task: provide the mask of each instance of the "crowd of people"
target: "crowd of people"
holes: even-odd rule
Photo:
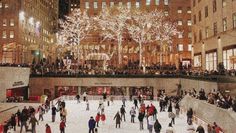
[[[207,93],[206,93],[204,89],[200,89],[198,93],[194,88],[191,90],[188,91],[190,92],[185,92],[185,94],[189,94],[189,95],[198,99],[207,101],[208,103],[216,105],[218,107],[225,109],[234,110],[232,111],[236,112],[236,99],[230,96],[230,94],[225,94],[221,92],[218,90],[213,89],[211,92]]]

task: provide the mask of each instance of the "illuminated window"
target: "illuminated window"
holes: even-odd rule
[[[178,51],[183,51],[183,44],[178,44]]]
[[[3,6],[2,2],[1,1],[0,4],[0,10]]]
[[[178,38],[183,38],[183,33],[181,31],[178,35]]]
[[[168,5],[169,4],[169,0],[164,0],[164,5]]]
[[[113,7],[114,6],[114,2],[110,2],[110,7]]]
[[[225,17],[223,20],[223,31],[226,31],[227,29],[227,19]]]
[[[192,51],[192,44],[188,44],[188,51]]]
[[[14,31],[10,31],[10,37],[11,39],[14,38]]]
[[[2,38],[5,39],[7,38],[7,33],[8,32],[4,31],[2,33]]]
[[[192,21],[190,20],[188,20],[187,23],[188,26],[191,26],[192,25]]]
[[[178,23],[178,25],[183,25],[183,24],[182,20],[179,20]]]
[[[136,8],[139,8],[140,6],[140,2],[138,1],[136,1]]]
[[[10,26],[15,26],[14,19],[10,19]]]
[[[88,9],[89,9],[89,2],[85,2],[85,8]]]
[[[146,0],[146,5],[149,6],[150,5],[150,1],[152,0]]]
[[[160,0],[155,0],[155,5],[159,5],[160,4]]]
[[[180,6],[177,11],[177,13],[181,14],[182,12],[182,8]]]
[[[169,16],[169,12],[168,11],[164,11],[164,15],[167,16]]]
[[[106,8],[106,2],[104,0],[102,3],[102,8]]]
[[[97,9],[98,7],[98,2],[96,0],[94,3],[94,8]]]
[[[236,13],[234,13],[233,16],[233,28],[236,28]]]
[[[127,2],[127,8],[130,9],[131,7],[131,2],[129,2],[131,1]]]
[[[9,8],[9,6],[6,2],[5,4],[5,8]]]

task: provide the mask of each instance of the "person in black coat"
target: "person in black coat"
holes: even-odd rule
[[[121,122],[122,120],[122,116],[124,119],[124,121],[126,121],[125,116],[126,111],[125,110],[124,106],[122,104],[122,107],[120,108],[121,118]]]
[[[16,115],[14,114],[12,114],[10,121],[11,125],[14,130],[15,132],[16,130]]]
[[[96,127],[96,122],[93,117],[90,117],[90,119],[88,123],[89,129],[89,133],[92,133],[90,132],[94,133],[95,125]]]
[[[114,118],[115,121],[116,119],[116,128],[119,126],[120,129],[121,120],[121,117],[119,113],[119,111],[118,111]]]
[[[156,120],[154,124],[154,127],[155,133],[160,133],[162,127],[158,120]]]
[[[52,122],[55,122],[56,112],[57,110],[55,106],[53,105],[51,109],[52,111]]]
[[[187,122],[188,122],[192,121],[193,113],[193,111],[191,107],[187,112]]]
[[[145,114],[140,112],[139,113],[138,117],[140,124],[140,130],[141,130],[145,129],[143,127],[143,120],[145,116]]]
[[[16,114],[18,120],[17,121],[17,125],[20,126],[20,121],[21,113],[19,109]]]
[[[134,101],[135,109],[138,108],[138,101],[135,97]]]
[[[205,133],[205,130],[204,129],[200,124],[197,128],[196,132],[199,133]]]

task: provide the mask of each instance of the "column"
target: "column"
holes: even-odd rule
[[[206,68],[206,60],[205,47],[206,44],[203,42],[202,43],[202,53],[201,51],[202,59],[201,63],[202,65],[202,69],[205,70]]]
[[[220,64],[218,63],[223,63],[223,55],[222,44],[221,39],[219,36],[217,42],[218,42],[217,53],[217,63]]]

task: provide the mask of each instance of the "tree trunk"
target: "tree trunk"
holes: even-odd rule
[[[139,43],[139,66],[141,69],[142,65],[142,43]]]

